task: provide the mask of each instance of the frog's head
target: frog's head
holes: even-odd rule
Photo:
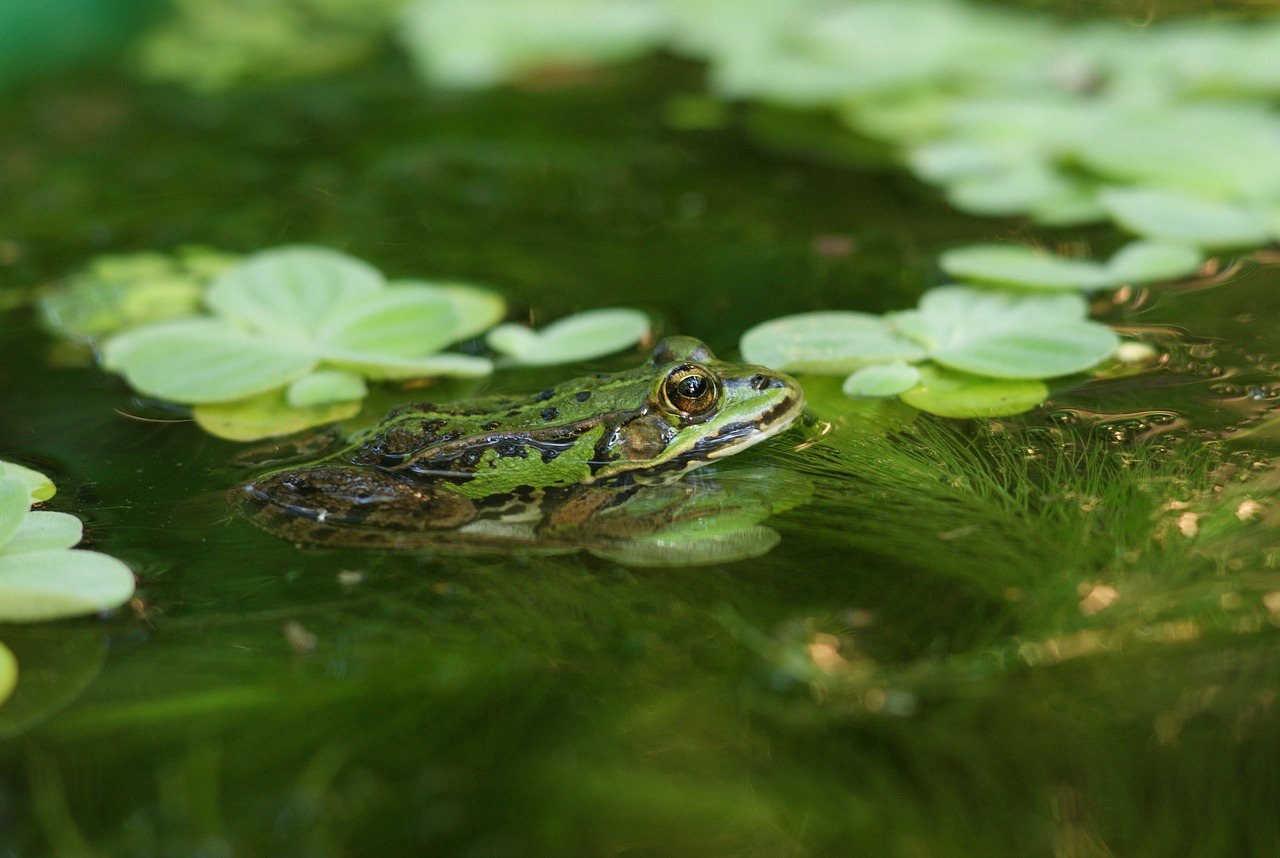
[[[607,445],[611,456],[594,474],[598,480],[629,472],[679,473],[741,451],[788,428],[801,413],[804,401],[801,386],[791,377],[764,367],[717,360],[705,344],[690,337],[668,337],[656,345],[649,370],[652,380],[644,405],[632,418],[616,426]]]

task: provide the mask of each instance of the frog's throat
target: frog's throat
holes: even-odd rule
[[[755,419],[726,424],[710,435],[699,439],[693,449],[693,458],[708,461],[734,454],[775,436],[789,428],[802,413],[804,404],[803,392],[797,391],[796,396],[788,396]]]

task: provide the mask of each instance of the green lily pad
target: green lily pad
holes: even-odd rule
[[[488,330],[500,322],[506,314],[507,306],[504,298],[491,290],[465,284],[453,283],[441,283],[436,286],[452,301],[456,322],[456,326],[450,342],[456,342],[474,337]],[[401,284],[393,282],[393,286]]]
[[[205,431],[215,436],[234,441],[250,441],[297,432],[317,426],[350,418],[360,411],[361,401],[345,401],[305,407],[293,407],[288,403],[284,389],[276,389],[244,399],[223,403],[202,404],[194,407],[193,414],[196,423]]]
[[[83,529],[81,521],[73,515],[59,512],[36,510],[27,513],[14,533],[0,547],[4,554],[13,554],[31,551],[61,549],[68,549],[79,543],[82,537]]]
[[[1185,277],[1195,273],[1204,262],[1204,253],[1194,246],[1148,241],[1133,241],[1119,249],[1106,264],[1107,273],[1115,283],[1142,283],[1169,280]]]
[[[326,363],[340,369],[347,370],[375,380],[398,380],[428,377],[478,378],[492,373],[494,365],[490,359],[478,356],[450,353],[440,353],[417,358],[393,358],[375,354],[330,351],[326,356]]]
[[[80,550],[43,549],[16,553],[0,552],[0,622],[35,622],[90,614],[120,606],[133,596],[134,578],[128,566],[115,558],[96,552]]]
[[[1112,285],[1108,272],[1103,266],[1090,261],[1069,259],[1018,244],[985,244],[967,246],[949,250],[941,254],[938,265],[952,277],[997,285],[1046,290],[1099,289]]]
[[[882,317],[853,311],[821,311],[783,317],[757,325],[744,333],[739,344],[745,361],[789,372],[844,375],[868,365],[896,361],[911,362],[923,359],[926,354],[919,344],[893,331]]]
[[[946,198],[956,208],[969,213],[990,216],[1007,216],[1023,214],[1065,198],[1073,198],[1079,195],[1078,183],[1060,174],[1046,163],[1035,158],[1012,164],[997,172],[981,176],[964,176],[948,182],[946,186]]]
[[[244,422],[257,423],[261,415],[256,405],[245,409],[238,402],[287,387],[286,400],[301,408],[364,397],[363,377],[385,379],[440,375],[479,376],[492,371],[492,362],[474,356],[433,354],[445,345],[476,333],[506,312],[503,300],[489,291],[458,284],[442,286],[412,280],[387,285],[375,269],[336,251],[315,247],[289,247],[255,254],[222,274],[210,289],[206,301],[219,317],[176,320],[135,329],[109,340],[103,351],[103,366],[124,375],[134,388],[147,395],[193,405],[229,404],[223,411],[204,412],[198,424],[221,427],[222,436],[258,436]],[[304,415],[298,421],[311,426],[318,415]],[[275,427],[282,415],[274,414],[268,422]]]
[[[1183,192],[1141,187],[1129,188],[1106,188],[1098,194],[1101,204],[1117,222],[1130,231],[1163,242],[1209,247],[1250,246],[1264,243],[1270,238],[1270,227],[1265,213],[1245,205],[1216,201],[1191,195]]]
[[[25,482],[16,477],[2,476],[0,480],[0,549],[9,542],[16,534],[21,527],[31,505],[30,494]]]
[[[520,364],[538,366],[570,363],[602,356],[630,347],[644,338],[650,329],[650,317],[639,311],[623,308],[610,308],[583,312],[563,318],[536,332],[517,324],[500,325],[489,332],[487,339],[489,346]]]
[[[920,383],[914,388],[901,394],[902,401],[920,410],[950,418],[985,418],[1006,416],[1025,412],[1037,406],[1048,397],[1048,387],[1039,380],[1017,379],[998,379],[958,372],[925,364],[920,367]]]
[[[56,336],[75,342],[91,341],[137,325],[191,315],[199,311],[201,298],[208,283],[217,275],[234,263],[237,257],[200,247],[187,247],[172,255],[149,252],[98,257],[91,261],[85,271],[46,291],[38,303],[43,326]]]
[[[44,474],[16,463],[0,460],[0,477],[12,477],[20,480],[27,486],[31,503],[47,501],[55,495],[56,488],[53,482]]]
[[[303,342],[311,340],[333,307],[376,294],[386,285],[382,274],[364,262],[329,248],[305,246],[293,246],[268,250],[251,255],[219,277],[210,288],[206,298],[207,305],[224,319],[248,328]]]
[[[920,372],[916,366],[899,361],[870,366],[857,370],[845,379],[841,389],[847,396],[856,397],[875,398],[897,395],[916,386],[920,379]]]
[[[305,343],[295,339],[258,336],[236,328],[221,319],[197,318],[160,323],[131,330],[110,339],[103,348],[103,364],[107,369],[121,373],[133,388],[146,395],[186,404],[228,402],[281,387],[309,373],[318,363],[319,355]]]
[[[1211,198],[1223,195],[1244,199],[1259,194],[1264,197],[1280,192],[1280,127],[1271,115],[1251,104],[1201,104],[1176,102],[1138,111],[1127,105],[1109,109],[1102,123],[1091,134],[1081,135],[1075,148],[1075,158],[1098,174],[1145,187],[1174,189]]]
[[[1204,261],[1203,252],[1192,246],[1148,241],[1134,241],[1124,246],[1105,264],[1066,258],[1018,244],[972,245],[949,250],[940,255],[939,266],[953,277],[1005,287],[1045,290],[1089,290],[1116,287],[1124,283],[1141,283],[1182,277],[1194,272]]]
[[[285,398],[291,408],[305,408],[343,402],[363,400],[368,391],[363,377],[359,374],[337,370],[318,370],[296,380],[286,388]]]
[[[0,642],[0,705],[12,694],[17,683],[18,675],[18,667],[17,660],[9,649]]]
[[[322,352],[373,352],[395,358],[416,357],[435,352],[457,339],[456,331],[461,327],[456,316],[454,300],[442,290],[425,284],[390,287],[372,294],[361,294],[334,305],[321,319],[315,338]]]
[[[1048,378],[1088,370],[1111,354],[1119,340],[1108,327],[1085,319],[1088,304],[1076,293],[1031,294],[953,286],[930,290],[922,298],[918,309],[889,315],[889,322],[900,331],[923,344],[931,359],[950,368],[995,378],[1010,379]]]

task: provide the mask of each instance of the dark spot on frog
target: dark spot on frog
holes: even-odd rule
[[[480,460],[482,454],[478,451],[473,450],[464,453],[457,458],[457,462],[459,466],[467,468],[474,468]]]
[[[541,458],[544,463],[549,463],[559,456],[563,449],[552,447],[544,447],[541,452]]]
[[[492,431],[501,427],[501,423],[495,420],[488,423],[484,424],[483,429],[487,431]]]
[[[528,453],[527,448],[523,442],[514,440],[507,440],[499,443],[494,446],[495,451],[499,457],[514,457],[527,458]]]
[[[595,378],[599,380],[607,380],[611,378],[611,374],[605,373],[595,373]]]
[[[549,407],[542,410],[540,414],[543,420],[550,421],[555,419],[558,417],[559,413],[558,409],[554,407]]]
[[[592,391],[588,390],[583,390],[574,395],[577,402],[584,402],[588,400],[592,395]]]
[[[543,402],[548,400],[555,395],[554,389],[548,388],[537,395],[536,400],[538,402]]]

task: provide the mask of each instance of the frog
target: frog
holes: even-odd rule
[[[709,483],[684,480],[690,472],[739,453],[790,428],[803,413],[804,391],[792,376],[761,366],[719,360],[703,342],[688,336],[670,336],[657,343],[646,362],[634,369],[573,379],[526,397],[490,396],[443,405],[412,403],[393,408],[380,422],[352,436],[340,450],[314,464],[281,469],[243,482],[229,492],[232,505],[253,524],[301,546],[395,549],[523,546],[568,551],[586,544],[620,544],[692,521],[726,504],[697,499]]]

